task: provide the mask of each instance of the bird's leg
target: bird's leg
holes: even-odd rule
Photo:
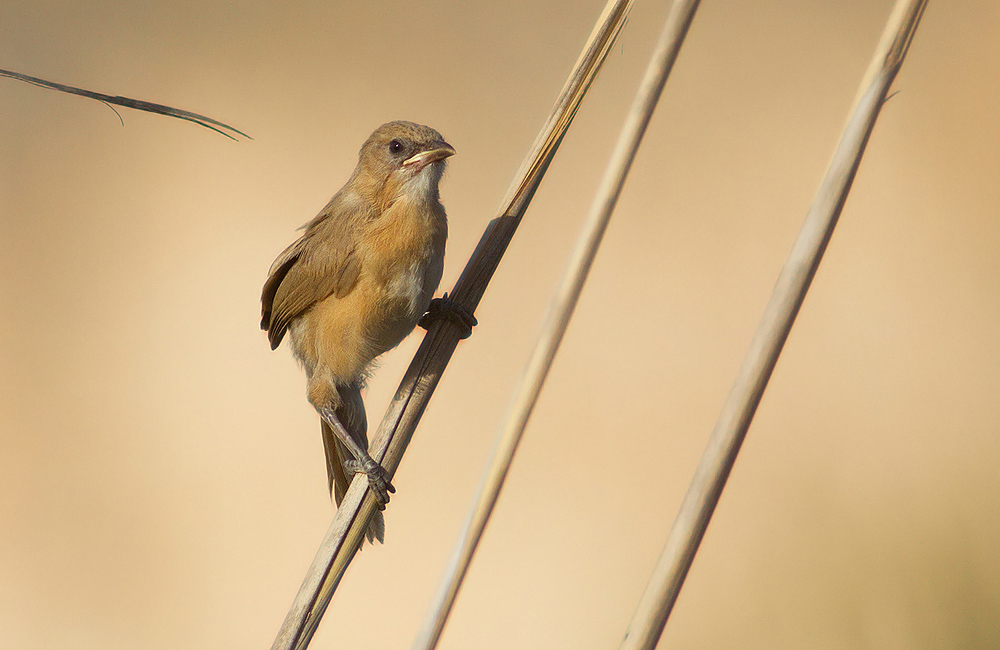
[[[332,429],[336,435],[354,457],[354,459],[346,459],[343,463],[344,468],[349,472],[366,474],[369,480],[369,485],[379,505],[380,510],[384,509],[385,505],[389,500],[389,493],[394,493],[395,489],[390,482],[388,474],[350,434],[341,422],[332,408],[324,407],[319,409],[320,416]]]
[[[460,303],[449,298],[446,292],[442,298],[436,298],[431,301],[427,311],[417,324],[428,330],[435,320],[443,319],[451,323],[461,330],[460,339],[471,337],[472,329],[479,323],[473,313]]]

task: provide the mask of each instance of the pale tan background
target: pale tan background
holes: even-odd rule
[[[233,649],[269,647],[331,516],[316,416],[304,400],[303,377],[285,348],[272,353],[257,326],[259,290],[270,262],[345,180],[367,133],[385,120],[407,118],[437,127],[457,149],[441,191],[453,224],[443,290],[451,287],[537,131],[603,4],[587,2],[47,2],[7,1],[0,27],[0,67],[194,110],[233,123],[256,139],[237,143],[187,123],[123,110],[124,129],[108,107],[0,79],[0,647],[36,649]],[[932,2],[873,138],[843,217],[780,362],[661,646],[673,648],[992,648],[1000,645],[1000,181],[1000,3]],[[821,176],[891,4],[888,0],[802,0],[795,2],[706,1],[691,31],[445,636],[441,648],[616,648],[780,268]],[[461,344],[396,477],[384,546],[362,553],[349,571],[314,642],[317,648],[407,648],[422,618],[666,10],[640,0],[481,306],[477,334]],[[385,357],[367,395],[370,418],[377,421],[418,341],[415,335]]]

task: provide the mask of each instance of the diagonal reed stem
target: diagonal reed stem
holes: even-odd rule
[[[594,80],[625,22],[633,0],[609,0],[544,125],[505,197],[498,217],[491,221],[450,296],[473,313],[478,304],[584,97]],[[376,505],[365,478],[357,474],[341,503],[272,646],[272,650],[304,650],[308,645],[347,567],[359,548]],[[416,426],[459,340],[459,330],[436,320],[429,330],[408,369],[373,439],[370,454],[393,476]]]
[[[898,0],[887,24],[865,76],[836,150],[797,239],[781,272],[745,359],[720,415],[659,559],[626,633],[619,650],[652,650],[658,641],[712,515],[761,397],[840,215],[876,119],[893,80],[901,66],[926,4],[926,0]]]
[[[570,320],[640,144],[698,5],[698,0],[677,0],[673,4],[610,159],[561,283],[556,292],[547,318],[498,438],[475,499],[425,622],[413,646],[413,650],[432,650],[437,644],[488,520],[492,512],[526,426]]]

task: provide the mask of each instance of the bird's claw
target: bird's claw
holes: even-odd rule
[[[384,510],[389,500],[389,493],[394,493],[395,489],[392,485],[387,471],[373,459],[369,457],[362,460],[348,460],[343,464],[349,472],[366,474],[369,480],[369,485],[378,504],[379,510]]]
[[[446,292],[442,298],[436,298],[431,301],[426,312],[417,324],[428,330],[435,320],[444,319],[456,326],[460,331],[460,338],[464,339],[471,336],[473,328],[478,325],[478,321],[472,312],[462,304],[449,298]]]

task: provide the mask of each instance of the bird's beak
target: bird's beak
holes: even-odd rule
[[[444,159],[453,155],[456,153],[453,147],[447,143],[443,142],[437,142],[433,147],[420,152],[409,158],[403,162],[403,167],[412,167],[417,172],[427,165]]]

